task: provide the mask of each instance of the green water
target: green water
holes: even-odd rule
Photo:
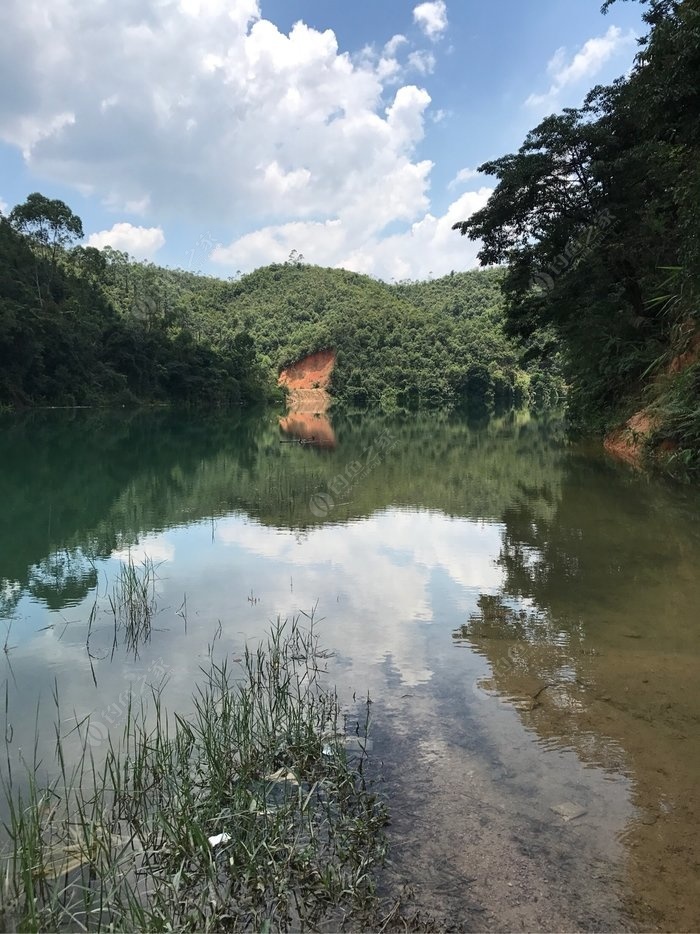
[[[39,752],[49,764],[54,744],[52,690],[60,693],[64,737],[88,714],[95,751],[124,721],[128,697],[147,697],[150,684],[164,683],[168,707],[184,713],[208,652],[237,656],[246,640],[256,640],[274,618],[315,610],[324,644],[335,652],[331,673],[344,697],[371,692],[375,751],[395,818],[391,830],[395,859],[386,885],[409,883],[418,906],[478,927],[695,929],[700,925],[697,836],[700,829],[700,529],[699,492],[634,474],[591,447],[569,444],[560,419],[519,413],[481,422],[430,415],[407,419],[337,418],[331,424],[299,416],[280,425],[277,415],[51,412],[0,421],[0,625],[11,759],[31,745],[39,718]],[[146,555],[157,564],[157,609],[152,632],[135,657],[115,635],[107,601],[119,569],[129,556],[138,563]]]

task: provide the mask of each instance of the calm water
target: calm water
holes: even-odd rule
[[[637,476],[593,450],[569,444],[559,420],[518,414],[481,423],[452,418],[314,420],[303,416],[199,416],[162,412],[119,414],[41,414],[0,421],[0,633],[13,755],[32,745],[38,708],[41,752],[49,763],[54,743],[52,691],[57,684],[67,742],[77,720],[89,714],[95,751],[123,723],[127,694],[147,696],[149,684],[166,680],[166,703],[183,713],[211,648],[236,655],[277,617],[315,610],[324,644],[335,652],[331,673],[344,697],[371,692],[375,751],[392,809],[393,860],[385,884],[407,886],[415,906],[477,929],[698,929],[700,925],[700,494]],[[158,613],[153,634],[134,659],[122,644],[112,652],[114,630],[106,601],[116,573],[129,555],[157,562]],[[89,654],[86,648],[87,620],[95,607]]]

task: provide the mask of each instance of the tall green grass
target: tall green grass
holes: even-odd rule
[[[114,635],[112,655],[118,646],[119,634],[123,633],[125,643],[128,651],[136,657],[139,653],[139,648],[150,640],[154,618],[157,612],[156,580],[157,582],[156,566],[151,558],[146,556],[138,566],[129,552],[127,562],[122,564],[108,599],[114,622]]]
[[[349,729],[336,693],[324,683],[327,656],[321,649],[311,620],[307,629],[299,619],[275,624],[265,644],[246,652],[240,664],[210,661],[194,694],[192,714],[168,714],[156,689],[147,703],[129,707],[121,739],[109,740],[104,761],[97,761],[88,740],[89,720],[78,723],[81,753],[67,762],[58,691],[53,695],[56,709],[56,767],[53,779],[42,783],[36,744],[31,758],[22,760],[24,775],[13,774],[10,735],[6,736],[7,765],[2,781],[7,813],[0,893],[0,926],[7,930],[284,931],[365,926],[375,904],[374,873],[384,858],[386,812],[366,780],[364,744],[369,721],[369,701],[354,730],[360,736],[359,753],[351,754],[345,739]]]

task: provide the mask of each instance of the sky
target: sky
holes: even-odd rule
[[[476,266],[477,246],[450,229],[485,204],[495,181],[475,171],[483,161],[517,150],[527,132],[547,114],[580,104],[590,88],[628,72],[644,29],[639,2],[617,2],[603,16],[600,0],[430,0],[418,3],[403,0],[67,0],[1,0],[0,21],[0,208],[5,213],[34,190],[65,201],[82,218],[86,245],[126,250],[135,258],[228,278],[272,262],[284,262],[295,249],[309,263],[351,269],[390,281],[435,276]]]

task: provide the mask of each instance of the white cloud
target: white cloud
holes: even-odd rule
[[[436,63],[435,57],[431,52],[422,50],[417,50],[410,53],[407,59],[408,65],[420,73],[425,75],[430,74],[434,71]]]
[[[9,208],[8,204],[0,196],[0,213],[4,215],[7,215]]]
[[[447,16],[447,9],[444,0],[434,0],[434,2],[424,2],[416,6],[413,11],[413,17],[415,21],[427,37],[433,40],[437,39],[444,33],[447,28],[448,23]]]
[[[633,31],[623,34],[619,27],[610,26],[604,36],[591,38],[568,61],[565,48],[558,49],[548,63],[547,70],[552,80],[549,90],[543,94],[531,94],[526,101],[526,105],[538,109],[556,108],[562,90],[573,86],[578,87],[596,75],[608,61],[620,52],[627,50],[635,45],[635,35]]]
[[[345,265],[386,279],[425,278],[431,274],[437,276],[449,273],[452,269],[459,270],[476,266],[479,244],[468,240],[452,229],[453,224],[466,219],[486,204],[493,189],[484,187],[475,192],[466,192],[450,204],[444,215],[437,217],[429,213],[413,224],[407,232],[393,235],[379,240],[374,247],[356,258],[351,255]]]
[[[483,187],[476,191],[465,192],[450,205],[444,215],[437,217],[428,212],[404,232],[381,237],[381,228],[368,226],[358,235],[355,218],[344,216],[322,222],[300,221],[265,227],[238,239],[229,245],[216,247],[212,254],[213,261],[231,269],[249,269],[266,263],[285,261],[292,249],[300,251],[309,262],[325,266],[341,267],[377,276],[386,280],[443,275],[454,269],[463,269],[475,266],[479,245],[462,237],[452,229],[452,224],[466,219],[483,206],[492,192],[491,188]]]
[[[141,215],[145,215],[150,207],[150,195],[146,195],[141,198],[127,200],[124,206],[124,210],[128,213],[131,213]]]
[[[391,58],[395,57],[397,52],[401,46],[405,45],[409,41],[403,34],[396,34],[385,44],[383,52],[384,55]]]
[[[125,251],[137,259],[150,259],[165,243],[165,237],[163,231],[160,227],[144,227],[134,226],[127,222],[115,223],[110,230],[104,230],[90,234],[86,244],[101,250],[107,245],[115,249]]]
[[[276,160],[265,166],[257,167],[262,170],[261,186],[269,196],[279,197],[292,193],[297,194],[309,185],[311,174],[307,168],[301,168],[293,171],[285,172]]]
[[[30,113],[16,114],[5,122],[2,138],[7,142],[16,146],[20,149],[25,160],[29,163],[36,147],[44,141],[48,143],[52,141],[56,144],[60,145],[63,130],[75,124],[75,113],[61,111],[47,114],[43,117]]]
[[[381,222],[417,218],[426,208],[429,164],[414,159],[430,98],[424,90],[408,86],[389,91],[401,78],[402,68],[395,56],[408,40],[398,34],[389,39],[380,55],[355,59],[339,48],[335,34],[296,23],[287,36],[261,15],[256,0],[128,0],[114,4],[69,0],[4,0],[0,7],[0,72],[12,76],[13,93],[0,99],[0,140],[21,148],[31,169],[54,181],[90,190],[112,209],[168,222],[169,218],[198,225],[230,223],[240,230],[272,221],[312,218],[322,224],[344,210],[358,217],[372,215],[377,198]]]
[[[456,175],[448,184],[449,189],[455,188],[464,182],[469,181],[475,178],[479,177],[480,173],[474,168],[464,167],[458,171]]]
[[[108,209],[117,213],[124,213],[142,216],[146,215],[151,206],[150,197],[147,193],[141,197],[124,200],[121,200],[117,194],[113,192],[103,199],[103,203]]]

